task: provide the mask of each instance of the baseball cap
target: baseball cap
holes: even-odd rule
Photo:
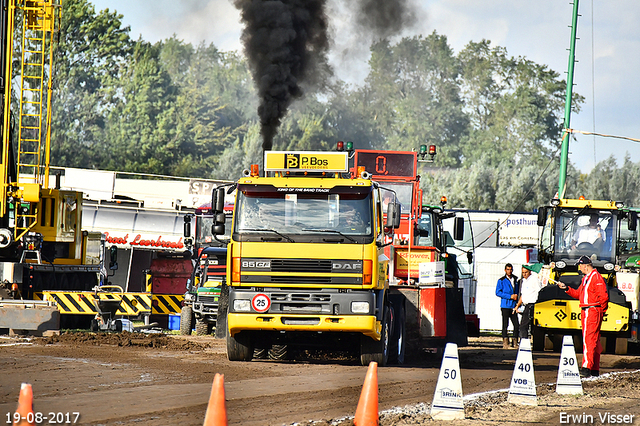
[[[535,263],[533,264],[527,264],[523,265],[524,268],[536,273],[539,273],[542,268],[542,264],[540,263]]]
[[[592,264],[592,262],[590,258],[584,255],[580,257],[576,263],[576,265],[585,264]]]

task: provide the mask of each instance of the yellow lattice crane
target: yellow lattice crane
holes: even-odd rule
[[[103,263],[104,244],[99,233],[95,235],[81,232],[83,193],[59,189],[59,183],[49,186],[53,70],[55,41],[60,37],[58,30],[62,12],[59,0],[4,0],[5,7],[0,10],[1,64],[3,72],[0,87],[2,98],[2,154],[0,168],[2,179],[0,186],[0,281],[19,284],[23,298],[38,298],[42,290],[89,290],[99,283],[104,274]]]

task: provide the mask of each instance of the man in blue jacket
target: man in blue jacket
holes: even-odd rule
[[[511,343],[511,347],[518,348],[519,328],[519,323],[517,314],[515,310],[518,298],[518,280],[517,276],[513,275],[513,265],[508,262],[505,266],[505,275],[498,280],[496,288],[496,296],[501,298],[502,329],[503,349],[509,349],[508,325],[510,319],[514,327],[513,337]]]

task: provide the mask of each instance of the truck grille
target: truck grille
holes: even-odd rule
[[[299,276],[271,276],[271,282],[276,283],[301,283],[328,284],[332,283],[332,277],[321,277]]]
[[[317,259],[315,260],[303,259],[273,259],[271,262],[271,272],[301,272],[324,273],[332,273],[332,260]]]
[[[198,296],[197,299],[198,302],[209,304],[218,304],[218,297],[214,296]]]

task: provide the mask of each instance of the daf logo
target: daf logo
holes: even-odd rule
[[[559,321],[563,321],[567,316],[567,314],[563,312],[565,311],[559,310],[555,315],[555,316],[558,320]]]
[[[360,264],[358,263],[333,263],[331,267],[335,270],[349,270],[351,271],[360,270]]]

